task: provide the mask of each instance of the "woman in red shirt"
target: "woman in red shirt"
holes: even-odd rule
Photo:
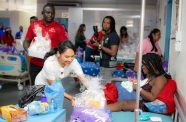
[[[11,28],[9,27],[8,26],[5,30],[5,32],[2,37],[2,40],[3,44],[10,46],[13,46],[14,40],[14,38],[11,33]]]
[[[161,57],[158,55],[154,53],[148,53],[142,56],[142,68],[143,72],[147,75],[148,80],[146,84],[140,88],[140,96],[142,97],[142,101],[140,101],[140,106],[138,107],[144,111],[150,111],[145,104],[146,103],[151,102],[158,101],[158,103],[163,103],[166,105],[166,109],[164,114],[166,114],[170,115],[175,112],[175,105],[174,98],[174,94],[176,90],[176,84],[174,80],[172,80],[171,76],[165,72],[162,66],[162,64]],[[125,101],[120,101],[113,104],[110,104],[107,106],[110,110],[115,111],[125,111],[127,110],[134,111],[136,105],[136,101],[127,101],[123,100]],[[136,88],[136,84],[134,81],[133,86],[134,91]]]

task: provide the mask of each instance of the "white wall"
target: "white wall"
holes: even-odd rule
[[[86,25],[87,31],[86,29],[85,35],[88,39],[89,38],[93,35],[93,25],[97,25],[99,30],[103,29],[102,28],[102,22],[104,17],[107,16],[113,16],[115,20],[116,24],[115,26],[118,33],[119,35],[120,27],[123,26],[129,26],[128,22],[129,22],[133,23],[131,24],[132,26],[128,28],[129,35],[132,36],[133,33],[137,33],[138,35],[139,29],[138,31],[140,19],[140,13],[141,12],[133,10],[135,11],[118,10],[117,9],[99,10],[88,10],[84,9],[83,12],[83,23],[87,24]],[[134,17],[135,16],[137,17]]]
[[[184,99],[185,103],[186,101],[186,95],[185,97],[186,89],[186,58],[186,43],[185,39],[186,31],[186,1],[184,0],[182,0],[182,7],[181,24],[181,34],[182,32],[181,39],[182,43],[181,48],[181,52],[176,52],[175,49],[175,41],[177,40],[171,40],[170,51],[170,57],[169,62],[170,60],[169,69],[170,67],[170,72],[175,80],[177,81],[177,88],[180,94]],[[176,32],[175,31],[173,27],[172,32],[172,33]],[[174,34],[172,34],[172,37],[175,37]],[[171,26],[174,26],[174,22],[173,25]]]
[[[75,35],[78,29],[79,25],[83,23],[83,12],[82,8],[69,8],[69,17],[68,26],[69,24],[68,29],[69,38],[73,43],[74,41]]]
[[[18,14],[19,16],[19,12],[15,11],[1,11],[0,13],[0,17],[9,18],[10,20],[10,26],[12,30],[12,34],[14,34],[17,30],[16,25],[18,25],[19,21],[18,23],[19,18]]]
[[[161,48],[164,55],[165,40],[165,36],[166,32],[165,34],[166,30],[166,10],[167,0],[158,0],[157,3],[157,7],[158,7],[156,12],[157,14],[157,26],[161,31],[161,37],[159,41],[160,48]]]
[[[115,20],[116,24],[116,32],[117,30],[119,36],[120,32],[121,25],[122,26],[127,26],[128,28],[129,38],[130,36],[129,41],[133,42],[137,44],[138,44],[139,40],[139,36],[140,20],[140,12],[139,5],[137,9],[137,7],[132,5],[128,5],[127,8],[124,9],[120,8],[119,9],[113,8],[83,8],[83,23],[85,23],[87,29],[85,33],[86,38],[89,39],[93,33],[92,25],[97,25],[99,30],[103,29],[102,28],[102,21],[105,16],[113,16]],[[149,34],[152,29],[156,27],[157,27],[157,21],[156,6],[151,7],[147,6],[146,8],[145,15],[145,29],[144,38],[146,38]],[[133,24],[133,26],[129,26],[128,22],[132,22]]]
[[[24,32],[25,34],[30,23],[30,20],[29,20],[31,16],[35,15],[35,13],[33,12],[15,11],[0,11],[0,17],[5,17],[10,18],[10,26],[12,29],[12,33],[14,37],[15,35],[15,33],[19,30],[19,26],[22,25],[24,30]]]

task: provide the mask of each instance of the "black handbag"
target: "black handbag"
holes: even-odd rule
[[[44,87],[46,86],[42,85],[33,85],[35,86],[30,86],[24,89],[22,97],[19,99],[18,103],[19,107],[23,108],[24,107],[28,104],[37,99],[37,98],[41,98],[43,94],[44,90]]]

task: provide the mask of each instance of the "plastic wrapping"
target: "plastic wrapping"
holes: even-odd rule
[[[49,112],[49,107],[48,103],[44,102],[43,103],[39,101],[34,101],[32,102],[25,107],[24,108],[29,114],[30,115],[44,114]]]
[[[29,49],[28,47],[28,52],[29,56],[34,57],[40,58],[43,59],[46,53],[50,51],[51,47],[51,41],[48,34],[49,33],[45,34],[45,37],[43,37],[42,32],[41,27],[40,27],[36,25],[35,24],[35,29],[36,37],[34,37],[34,39],[30,45]]]
[[[92,109],[94,108],[90,109],[80,108],[75,108],[71,116],[70,122],[111,122],[111,111],[104,109]]]
[[[64,95],[64,89],[62,85],[60,80],[56,80],[58,81],[54,82],[50,85],[46,85],[44,91],[45,94],[47,98],[47,102],[48,102],[50,106],[52,104],[58,107],[55,108],[57,109],[52,111],[54,111],[63,109]]]
[[[96,77],[94,78],[87,78],[89,79],[88,86],[88,90],[86,90],[83,92],[79,94],[76,94],[75,97],[75,107],[92,108],[104,108],[106,104],[106,101],[103,89],[103,87],[100,82],[101,82],[101,78]]]

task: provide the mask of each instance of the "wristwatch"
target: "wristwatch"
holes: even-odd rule
[[[99,49],[100,51],[101,49],[101,45],[100,43],[98,47]]]

